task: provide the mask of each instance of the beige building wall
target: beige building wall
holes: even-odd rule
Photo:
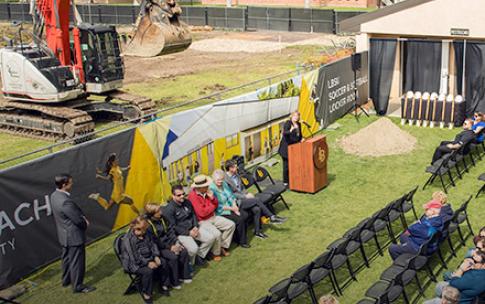
[[[391,33],[397,36],[434,36],[445,37],[450,36],[450,28],[463,28],[471,30],[468,38],[485,38],[485,0],[435,0],[392,14],[370,21],[361,25],[361,32],[380,34],[387,34]]]

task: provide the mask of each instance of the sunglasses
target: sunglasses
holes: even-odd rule
[[[181,193],[179,194],[175,194],[174,196],[178,197],[182,197],[186,195],[185,193]]]

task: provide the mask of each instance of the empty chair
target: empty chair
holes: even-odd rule
[[[281,182],[275,182],[269,173],[264,167],[258,166],[255,170],[253,175],[255,180],[255,184],[259,192],[269,193],[273,196],[273,200],[272,204],[273,204],[279,201],[282,201],[286,208],[289,210],[289,207],[286,202],[282,195],[287,189],[285,185]],[[269,180],[268,186],[267,184],[263,190],[262,185],[266,180]]]
[[[123,234],[119,234],[115,239],[113,244],[113,248],[116,256],[123,267],[124,272],[128,275],[130,279],[130,283],[124,293],[126,295],[136,291],[137,292],[138,292],[143,299],[143,296],[141,288],[141,276],[131,272],[125,266],[123,262],[122,253],[122,238],[125,236],[124,232]]]
[[[400,255],[393,263],[393,267],[397,267],[419,271],[425,268],[427,271],[429,276],[432,281],[436,282],[436,278],[431,268],[428,263],[428,247],[430,240],[426,240],[421,246],[417,254],[405,253]]]
[[[403,224],[406,229],[408,225],[408,224],[406,220],[405,214],[412,210],[415,220],[418,220],[417,212],[416,212],[413,199],[415,194],[416,193],[419,186],[416,186],[415,188],[406,194],[405,195],[404,199],[400,207],[400,211],[402,215]]]
[[[347,246],[351,239],[346,239],[334,248],[334,254],[331,259],[330,262],[332,275],[335,280],[335,285],[337,289],[339,294],[342,294],[342,289],[340,285],[336,276],[336,270],[340,269],[346,263],[349,274],[352,280],[356,280],[355,274],[346,251]]]
[[[465,245],[465,242],[467,238],[474,235],[474,233],[469,220],[467,212],[468,205],[472,199],[471,195],[455,212],[452,222],[449,227],[450,232],[454,232],[456,229],[458,232],[463,245]],[[465,222],[469,230],[469,233],[465,235],[464,234],[461,229],[460,224],[461,224]]]
[[[288,289],[291,283],[291,278],[285,278],[274,285],[268,290],[270,294],[270,299],[268,303],[287,304],[288,302]]]
[[[271,299],[271,296],[267,295],[255,301],[253,304],[269,304]]]
[[[443,192],[447,193],[447,188],[443,178],[444,175],[448,175],[451,185],[455,187],[455,185],[448,163],[454,158],[457,153],[457,150],[455,150],[451,153],[446,155],[442,158],[426,168],[426,172],[431,174],[427,181],[423,187],[423,190],[429,185],[433,183],[436,177],[439,177],[443,188]]]
[[[361,233],[363,230],[364,226],[369,219],[365,219],[355,227],[346,232],[342,238],[338,239],[329,245],[327,249],[335,248],[342,242],[349,240],[345,249],[347,256],[350,256],[359,250],[362,256],[363,260],[365,266],[369,267],[369,263],[364,248],[363,243],[361,239]]]
[[[334,253],[333,249],[326,251],[316,258],[313,262],[313,268],[309,275],[309,283],[312,288],[317,284],[329,276],[334,291],[336,294],[340,294],[338,289],[336,287],[336,280],[331,269],[332,268],[331,263]]]
[[[273,195],[270,193],[261,192],[259,188],[257,188],[258,192],[254,194],[256,198],[260,200],[260,201],[271,209],[271,211],[274,211],[272,207],[271,203],[273,199]],[[255,184],[255,180],[252,174],[248,173],[244,173],[240,175],[243,186],[247,189],[251,188]]]
[[[301,267],[296,271],[295,271],[291,277],[291,282],[287,292],[287,298],[289,303],[296,298],[302,294],[306,291],[308,291],[312,300],[312,304],[318,304],[315,293],[312,286],[310,282],[310,273],[314,267],[313,262],[308,264]]]
[[[403,293],[403,286],[398,283],[400,282],[393,281],[391,282],[379,280],[381,281],[376,282],[366,291],[365,296],[371,298],[375,299],[378,303],[391,303],[395,301],[400,298]],[[405,299],[405,302],[408,303],[408,299]],[[397,279],[401,279],[398,276]]]
[[[386,246],[392,242],[395,243],[396,241],[395,237],[393,233],[389,228],[388,215],[390,211],[393,206],[392,204],[388,204],[388,205],[379,211],[374,214],[373,217],[375,217],[374,226],[374,230],[377,234],[381,231],[385,229],[387,230],[388,238],[389,236],[388,242],[385,243],[381,248]]]
[[[476,195],[475,198],[477,198],[480,194],[482,192],[485,190],[485,183],[484,183],[479,190]],[[483,173],[478,177],[478,181],[479,179],[480,181],[485,182],[485,173]]]

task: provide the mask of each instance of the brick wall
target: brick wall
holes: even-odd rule
[[[375,7],[378,0],[310,0],[313,8],[318,7],[332,6],[341,7]],[[294,6],[299,7],[304,6],[306,0],[232,0],[232,5],[255,5],[264,6],[268,5],[289,6]],[[202,0],[202,5],[225,5],[227,0]]]

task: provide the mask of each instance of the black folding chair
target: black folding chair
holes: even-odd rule
[[[125,289],[124,295],[130,294],[136,291],[137,292],[143,297],[141,286],[141,276],[138,275],[130,272],[129,270],[124,267],[122,259],[122,239],[125,235],[125,233],[122,233],[117,236],[114,241],[113,246],[116,255],[123,268],[124,272],[128,275],[130,279],[130,283],[126,290]]]
[[[391,281],[391,282],[380,280],[376,282],[366,291],[365,296],[374,299],[380,303],[393,303],[403,295],[405,303],[409,303],[405,293],[403,293],[404,289],[400,281],[401,277],[397,276],[395,281]]]
[[[345,249],[346,253],[349,257],[359,250],[362,256],[363,260],[363,265],[360,265],[356,268],[359,269],[364,265],[369,268],[369,261],[365,252],[363,244],[364,244],[361,239],[361,232],[363,231],[364,227],[368,220],[369,219],[364,219],[366,220],[361,221],[357,226],[347,231],[342,238],[338,239],[330,244],[327,248],[330,249],[334,249],[341,243],[348,240],[347,245]]]
[[[259,192],[269,193],[273,196],[273,200],[272,204],[279,202],[277,201],[282,201],[285,206],[288,210],[290,209],[282,195],[288,188],[281,182],[275,182],[269,173],[264,167],[258,166],[255,170],[253,174],[255,181],[255,185],[258,189]],[[261,189],[265,182],[267,184],[263,190]],[[269,180],[269,183],[265,181]]]
[[[288,289],[291,283],[291,278],[285,278],[274,285],[268,290],[270,294],[270,299],[268,303],[288,304]]]
[[[346,252],[347,247],[351,239],[345,239],[344,241],[337,245],[333,248],[334,252],[329,264],[331,267],[331,272],[334,279],[335,277],[335,285],[337,289],[339,294],[342,294],[342,288],[344,287],[353,280],[356,281],[356,277],[348,256]],[[343,286],[341,288],[336,275],[336,271],[341,268],[345,263],[351,278],[343,282]]]
[[[336,286],[336,279],[333,275],[331,263],[334,253],[333,249],[325,252],[316,258],[313,262],[313,268],[309,275],[310,280],[308,281],[312,288],[327,277],[329,277],[334,291],[338,296],[340,293]]]
[[[479,190],[476,195],[475,198],[477,198],[480,194],[482,192],[485,190],[485,183],[484,183]],[[485,173],[483,173],[478,177],[478,181],[479,179],[480,181],[485,182]]]
[[[255,301],[253,304],[269,304],[271,299],[271,296],[267,295]]]
[[[405,253],[400,255],[397,259],[393,261],[392,267],[411,269],[417,271],[421,270],[425,268],[432,282],[436,282],[437,280],[428,262],[429,258],[428,257],[428,245],[431,240],[426,240],[420,247],[418,253],[414,254],[410,253]]]
[[[379,211],[374,214],[375,219],[373,228],[377,235],[378,235],[380,231],[385,230],[383,229],[387,230],[388,237],[388,241],[380,248],[383,248],[387,246],[391,243],[396,243],[396,239],[393,232],[390,228],[389,219],[388,217],[389,213],[393,206],[393,204],[388,204],[387,206],[383,208]]]
[[[451,153],[447,154],[437,161],[432,165],[427,167],[425,171],[431,175],[423,187],[423,190],[429,185],[433,183],[436,177],[439,177],[443,188],[444,192],[447,193],[446,185],[443,179],[443,175],[448,175],[452,186],[456,186],[454,181],[448,164],[451,160],[455,158],[455,156],[459,151],[455,150]]]
[[[314,267],[313,262],[305,265],[301,267],[291,275],[291,282],[287,292],[288,303],[290,303],[296,298],[301,295],[306,291],[308,291],[310,295],[313,304],[318,304],[318,300],[317,300],[313,286],[310,281],[310,273]]]
[[[254,193],[255,197],[268,207],[270,210],[274,212],[274,208],[272,207],[273,195],[269,193],[262,192],[260,188],[256,187],[258,193]],[[252,174],[248,173],[244,173],[240,175],[240,176],[243,186],[247,189],[251,188],[251,187],[256,185],[255,180]]]
[[[405,214],[412,210],[415,220],[418,220],[418,218],[416,210],[414,204],[414,199],[413,201],[414,196],[417,191],[419,186],[416,186],[415,188],[406,194],[401,206],[400,207],[400,211],[402,215],[403,224],[406,229],[408,225],[406,219]]]
[[[403,293],[405,293],[405,286],[409,285],[413,280],[415,281],[420,295],[423,295],[424,289],[416,270],[409,268],[392,265],[382,272],[381,277],[380,275],[380,280],[391,282],[396,280],[398,276],[402,276],[400,278],[403,288]],[[409,267],[409,263],[407,266]],[[407,293],[406,296],[407,299]]]
[[[472,196],[468,196],[470,197],[455,211],[453,219],[449,229],[453,231],[456,230],[458,231],[462,244],[465,245],[466,239],[469,237],[474,235],[473,229],[471,226],[467,212],[467,209],[470,202],[472,198]],[[465,235],[463,233],[460,226],[461,223],[466,223],[467,226],[469,230],[469,233]]]

